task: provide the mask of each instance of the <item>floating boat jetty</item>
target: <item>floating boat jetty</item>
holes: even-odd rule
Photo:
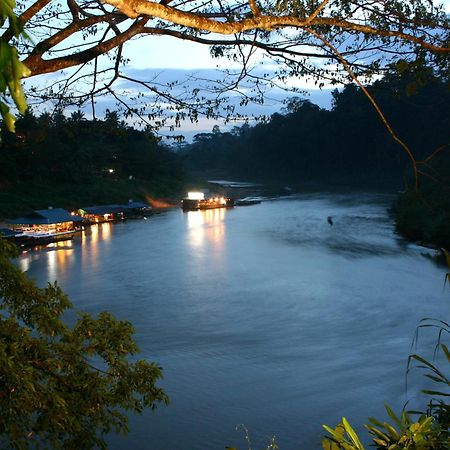
[[[21,247],[29,247],[39,245],[46,245],[50,243],[70,240],[85,227],[98,223],[109,222],[115,222],[127,219],[144,218],[152,214],[152,207],[146,203],[130,201],[127,205],[105,205],[86,207],[70,212],[64,209],[51,207],[43,210],[36,210],[27,215],[13,219],[7,220],[8,228],[4,229],[0,229],[0,236],[15,243]]]
[[[220,195],[210,196],[206,198],[204,192],[189,192],[187,197],[182,200],[181,206],[184,211],[188,211],[203,210],[219,208],[228,208],[234,206],[234,199],[226,197]]]
[[[262,202],[261,198],[257,197],[246,197],[238,200],[235,203],[236,206],[247,206],[252,205],[259,204]]]
[[[82,218],[78,216],[72,215],[64,209],[60,208],[51,208],[44,210],[36,210],[29,214],[15,219],[7,220],[9,227],[10,233],[5,233],[5,237],[14,241],[17,245],[22,246],[45,245],[52,242],[64,241],[73,239],[76,233],[81,231]]]

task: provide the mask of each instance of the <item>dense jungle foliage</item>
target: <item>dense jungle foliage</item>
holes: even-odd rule
[[[0,217],[5,217],[48,206],[77,207],[101,203],[125,203],[131,198],[135,200],[142,199],[146,196],[169,196],[182,190],[185,174],[178,157],[166,146],[161,143],[151,131],[133,129],[120,119],[116,112],[107,111],[104,120],[86,120],[82,112],[75,112],[68,118],[61,113],[51,115],[46,113],[36,116],[30,112],[16,120],[16,134],[3,131],[1,147],[2,159],[0,166]]]

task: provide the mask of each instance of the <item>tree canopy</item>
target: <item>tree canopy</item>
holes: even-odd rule
[[[148,129],[135,129],[128,125],[116,111],[107,110],[103,120],[89,120],[81,110],[73,111],[69,118],[60,112],[35,114],[31,110],[17,119],[15,135],[2,130],[0,149],[2,160],[0,167],[0,217],[12,217],[52,205],[73,209],[94,204],[126,203],[130,199],[151,201],[155,197],[172,197],[183,191],[188,177],[177,155]]]
[[[217,93],[238,86],[246,74],[255,87],[252,94],[241,93],[246,98],[260,99],[264,83],[284,85],[288,77],[313,77],[318,84],[341,82],[356,77],[383,73],[394,64],[409,62],[420,64],[432,62],[436,70],[447,71],[449,61],[449,21],[443,6],[427,0],[386,1],[348,0],[235,0],[231,1],[213,0],[162,0],[158,2],[145,0],[35,0],[21,3],[19,20],[32,40],[13,40],[32,77],[43,74],[74,68],[50,83],[31,92],[31,97],[80,102],[91,101],[97,94],[114,94],[113,85],[118,80],[136,82],[139,89],[153,95],[153,108],[159,99],[172,100],[179,110],[203,111],[211,114],[217,103],[193,92],[190,98],[175,99],[168,89],[149,80],[132,78],[125,73],[122,66],[128,62],[125,44],[136,37],[146,38],[164,36],[191,41],[210,46],[212,54],[216,56],[226,55],[241,62],[241,70],[232,81],[217,86]],[[257,64],[267,60],[278,67],[274,70],[251,71],[256,57]],[[3,39],[14,39],[14,34],[9,27],[3,34]],[[150,59],[153,55],[141,55]]]

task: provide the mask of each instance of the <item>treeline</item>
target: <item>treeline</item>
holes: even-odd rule
[[[284,114],[273,114],[267,122],[251,127],[247,124],[233,129],[229,132],[221,132],[216,126],[213,132],[196,135],[193,143],[184,149],[184,158],[188,169],[213,175],[259,181],[278,181],[300,186],[310,183],[320,186],[329,185],[340,185],[364,187],[402,186],[406,174],[411,174],[410,162],[405,152],[391,136],[363,92],[354,85],[348,85],[341,91],[334,90],[331,110],[323,109],[307,100],[293,98],[288,103]],[[429,73],[418,79],[416,75],[394,73],[374,83],[368,88],[395,131],[406,143],[417,160],[423,160],[437,148],[450,142],[450,91],[445,80],[435,78]]]
[[[411,240],[438,247],[443,247],[450,251],[450,159],[448,154],[444,153],[436,158],[431,177],[422,177],[419,190],[415,192],[410,189],[399,195],[393,206],[392,211],[396,221],[397,230]]]
[[[0,182],[0,217],[6,217],[12,214],[51,205],[65,207],[99,203],[126,202],[129,198],[142,199],[146,195],[170,195],[181,189],[185,174],[179,157],[159,140],[150,130],[137,130],[130,127],[113,111],[107,111],[104,120],[87,120],[81,111],[76,111],[68,118],[62,113],[34,115],[32,111],[17,120],[15,135],[3,131],[1,147]]]
[[[25,116],[18,119],[16,126],[16,134],[4,133],[2,140],[2,163],[0,167],[0,179],[14,182],[36,180],[44,180],[54,182],[87,182],[97,177],[113,174],[113,178],[126,178],[133,177],[148,180],[156,176],[180,176],[182,172],[181,164],[175,154],[160,142],[151,131],[142,131],[131,128],[124,121],[120,120],[117,112],[107,111],[104,120],[87,120],[82,112],[76,111],[68,118],[61,113],[51,115],[47,113],[36,116],[30,112]]]

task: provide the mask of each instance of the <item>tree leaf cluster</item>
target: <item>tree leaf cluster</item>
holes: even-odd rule
[[[15,13],[14,9],[16,5],[15,0],[0,0],[0,27],[7,27],[9,33],[5,33],[0,36],[0,111],[2,118],[7,130],[13,132],[15,128],[15,117],[10,111],[8,97],[12,98],[14,104],[20,113],[25,113],[27,108],[27,104],[21,81],[25,77],[32,73],[19,59],[17,48],[9,42],[11,36],[17,38],[21,35],[27,37],[23,30],[23,25]]]

